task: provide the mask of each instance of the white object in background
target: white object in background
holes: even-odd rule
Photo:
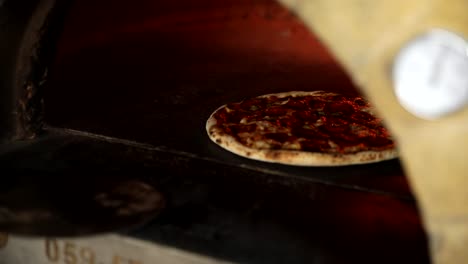
[[[393,70],[393,77],[395,93],[401,105],[412,114],[421,118],[431,120],[439,118],[463,109],[468,102],[468,46],[466,41],[461,37],[453,33],[443,30],[435,29],[417,38],[409,43],[401,50],[396,58]]]

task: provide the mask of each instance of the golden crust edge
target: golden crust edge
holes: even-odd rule
[[[320,90],[316,91],[290,91],[286,92],[274,93],[266,94],[254,97],[252,98],[262,98],[272,96],[276,96],[280,98],[289,96],[293,96],[294,97],[308,95],[306,96],[323,95],[340,95],[340,94],[333,92],[328,92]]]

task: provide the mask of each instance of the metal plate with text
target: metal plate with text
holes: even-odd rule
[[[200,263],[228,263],[226,262],[188,252],[117,235],[104,235],[95,237],[62,239],[46,238],[29,238],[14,236],[10,236],[0,233],[0,264],[50,264],[55,263],[62,264],[139,264],[160,263],[183,264],[188,263],[193,264]]]

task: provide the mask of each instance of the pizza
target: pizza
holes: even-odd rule
[[[361,96],[347,96],[336,93],[321,91],[294,91],[282,93],[269,94],[247,99],[240,102],[223,105],[213,112],[206,122],[206,128],[209,138],[215,143],[226,150],[246,158],[267,162],[301,166],[336,166],[377,162],[397,157],[397,152],[395,144],[389,132],[385,127],[381,118],[376,116],[373,106]]]

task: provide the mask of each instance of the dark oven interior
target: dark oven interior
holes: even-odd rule
[[[274,166],[244,159],[223,150],[211,143],[204,128],[205,123],[210,114],[222,104],[239,101],[245,98],[274,92],[324,90],[356,95],[358,91],[338,64],[308,29],[293,15],[274,1],[234,1],[202,1],[195,4],[188,1],[143,1],[129,8],[125,2],[99,3],[80,1],[73,4],[63,24],[63,31],[58,41],[55,57],[50,67],[47,82],[44,88],[44,122],[48,126],[86,132],[130,143],[142,144],[152,148],[233,166],[244,166],[256,170],[299,177],[308,177],[327,182],[357,183],[367,175],[370,179],[379,173],[382,184],[367,180],[360,182],[359,186],[400,195],[409,195],[402,171],[397,161],[383,162],[382,164],[342,168],[301,168],[286,166]],[[347,177],[336,176],[346,172]]]
[[[36,30],[27,25],[25,35],[40,30],[39,39],[21,41],[16,73],[10,87],[18,90],[19,119],[17,132],[24,136],[3,145],[0,165],[13,171],[45,176],[39,180],[33,176],[23,176],[4,185],[6,189],[30,193],[23,197],[12,191],[2,194],[3,201],[16,211],[38,209],[50,212],[52,218],[40,219],[32,212],[30,221],[0,221],[0,227],[20,233],[37,234],[84,234],[111,230],[116,231],[140,225],[131,235],[232,260],[277,263],[287,260],[302,262],[312,260],[327,263],[350,261],[389,263],[406,260],[416,263],[427,262],[426,242],[416,207],[399,161],[395,160],[366,165],[338,167],[296,167],[268,164],[245,159],[229,153],[211,143],[205,132],[205,122],[213,110],[225,103],[273,92],[323,90],[351,94],[360,93],[340,66],[310,30],[293,14],[272,0],[209,0],[107,1],[80,0],[76,1],[40,1],[31,17],[40,12],[47,14],[46,24]],[[164,209],[129,217],[117,216],[91,199],[96,192],[103,192],[130,181],[144,182],[162,194],[165,200]],[[151,225],[140,227],[151,219]]]

